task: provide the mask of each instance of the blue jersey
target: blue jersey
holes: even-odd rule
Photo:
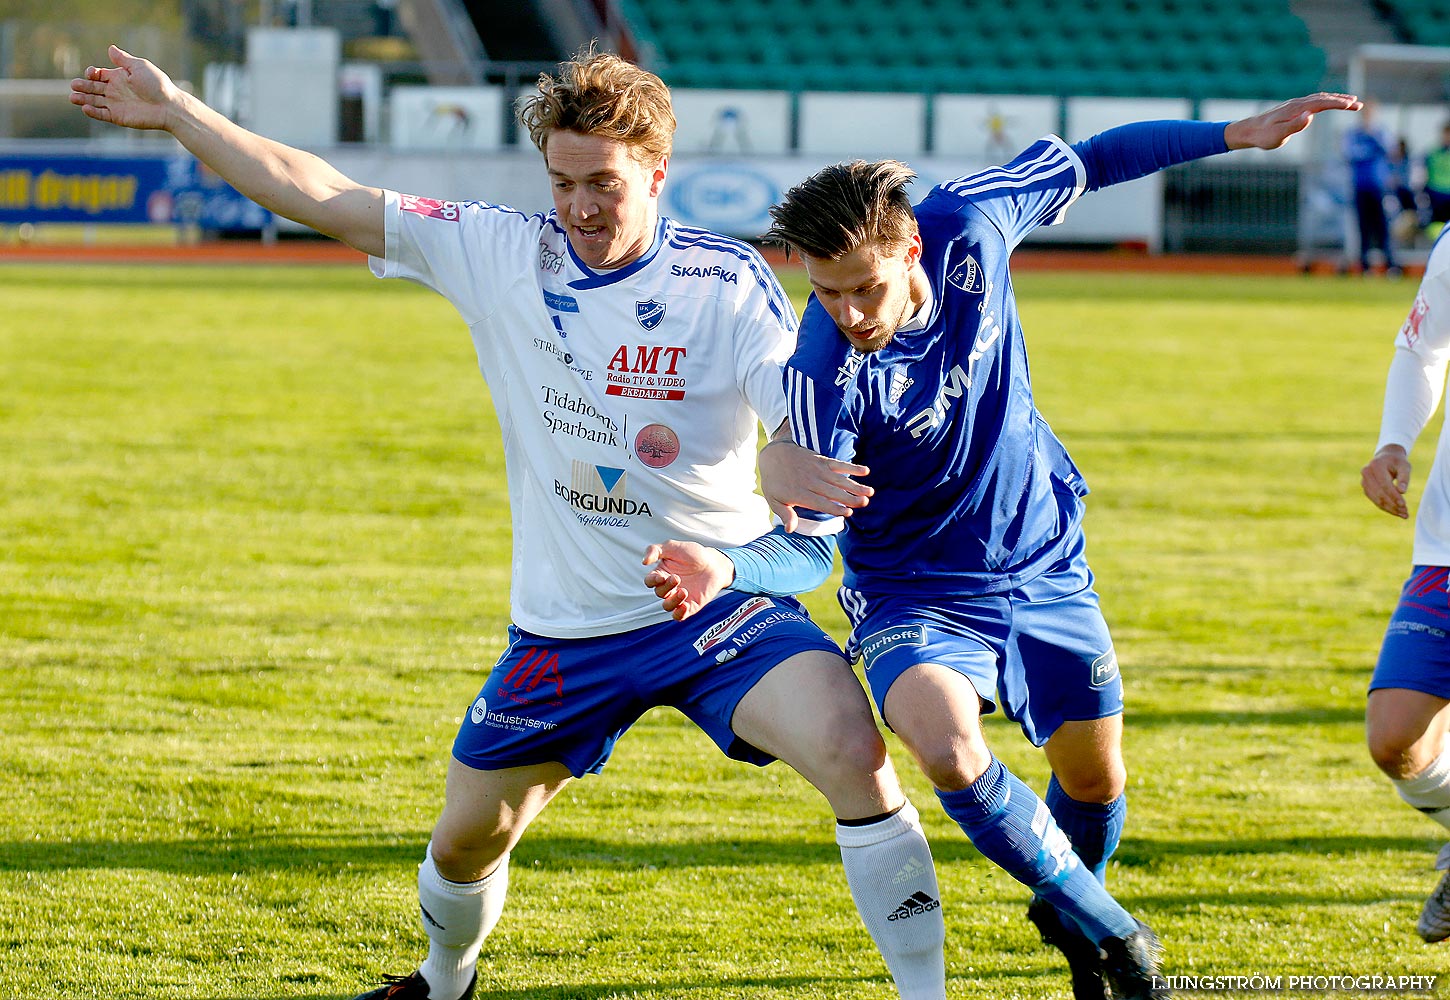
[[[1222,124],[1177,122],[1124,127],[1072,147],[1054,136],[1041,140],[1004,166],[993,167],[939,186],[915,207],[933,300],[881,350],[865,355],[851,346],[813,296],[806,308],[785,378],[796,442],[823,455],[868,465],[876,495],[845,522],[801,510],[822,531],[837,531],[845,568],[844,587],[869,593],[933,592],[972,595],[1002,592],[1032,580],[1062,558],[1079,525],[1086,482],[1034,404],[1024,337],[1008,269],[1010,253],[1029,232],[1058,219],[1083,191],[1145,174],[1175,162],[1225,151]]]
[[[1351,170],[1353,189],[1357,191],[1385,192],[1390,188],[1392,177],[1390,150],[1391,140],[1388,132],[1377,127],[1356,127],[1346,132],[1343,139],[1344,151]]]

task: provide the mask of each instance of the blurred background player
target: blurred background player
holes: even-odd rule
[[[1375,122],[1373,102],[1365,102],[1363,111],[1356,123],[1345,131],[1343,139],[1344,155],[1350,169],[1352,203],[1354,208],[1361,274],[1372,273],[1372,252],[1379,251],[1387,274],[1399,273],[1391,238],[1386,197],[1392,195],[1394,138]]]
[[[1394,143],[1389,163],[1389,187],[1394,208],[1393,220],[1390,227],[1392,238],[1404,245],[1412,245],[1428,220],[1415,185],[1416,162],[1411,156],[1407,141],[1403,138],[1397,138]]]
[[[1428,222],[1432,225],[1450,222],[1450,122],[1446,122],[1442,128],[1439,145],[1425,156],[1425,176],[1424,191],[1427,202]]]
[[[1068,957],[1076,998],[1160,997],[1157,936],[1116,902],[1104,886],[1105,868],[1119,841],[1125,817],[1121,678],[1083,549],[1083,478],[1033,403],[1025,344],[1009,273],[1009,254],[1030,231],[1061,219],[1080,194],[1234,148],[1276,149],[1323,111],[1361,107],[1352,96],[1316,93],[1232,123],[1166,121],[1123,126],[1071,146],[1054,136],[1039,140],[1009,163],[944,183],[913,208],[905,190],[914,174],[897,161],[841,164],[822,170],[788,192],[767,235],[801,256],[813,291],[786,375],[794,443],[771,444],[760,456],[764,493],[791,528],[795,504],[823,512],[801,518],[802,529],[837,534],[846,570],[840,599],[853,627],[848,650],[861,657],[880,715],[904,741],[936,789],[942,805],[980,852],[1034,891],[1028,918]],[[979,720],[999,703],[1034,745],[1043,746],[1053,773],[1044,802],[990,753]],[[874,491],[852,480],[875,468]]]
[[[1445,735],[1450,724],[1450,600],[1447,596],[1447,577],[1450,573],[1450,430],[1443,428],[1415,521],[1411,571],[1387,629],[1369,689],[1366,714],[1368,747],[1373,760],[1391,781],[1402,800],[1442,826],[1450,829],[1450,752]],[[1450,364],[1450,240],[1443,232],[1432,250],[1409,315],[1397,335],[1386,387],[1381,428],[1375,457],[1362,469],[1362,491],[1378,508],[1405,520],[1409,515],[1405,496],[1411,481],[1410,449],[1441,401]],[[1436,867],[1447,872],[1424,905],[1416,930],[1426,942],[1450,939],[1450,846],[1448,842],[1436,858]]]
[[[421,916],[431,947],[420,969],[366,994],[370,998],[454,1000],[473,995],[479,949],[503,911],[510,853],[530,823],[570,779],[602,769],[619,737],[651,706],[672,704],[695,722],[731,757],[760,765],[783,759],[822,791],[838,816],[836,833],[853,898],[904,999],[944,1000],[943,924],[932,859],[915,812],[901,791],[863,690],[836,647],[793,600],[734,592],[688,625],[673,621],[641,584],[639,557],[666,529],[718,546],[749,542],[769,527],[769,511],[754,490],[757,422],[775,430],[786,419],[781,366],[794,345],[795,319],[790,303],[757,252],[743,243],[665,220],[658,211],[675,125],[668,90],[658,78],[612,55],[592,54],[562,65],[521,108],[520,120],[544,156],[556,208],[533,216],[478,202],[443,202],[360,185],[310,154],[248,132],[173,85],[154,65],[112,46],[113,68],[91,68],[72,84],[71,100],[93,119],[134,128],[165,129],[234,187],[266,208],[369,253],[374,274],[415,280],[448,297],[467,323],[502,426],[513,521],[514,553],[508,645],[464,719],[449,764],[445,804],[418,875]],[[672,380],[665,390],[623,373],[656,370]],[[758,544],[792,549],[798,542],[775,535]]]

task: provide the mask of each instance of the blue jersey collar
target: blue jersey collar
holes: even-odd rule
[[[570,257],[575,265],[586,277],[568,282],[570,287],[581,290],[602,287],[624,280],[647,266],[657,255],[664,243],[664,236],[668,220],[661,216],[657,225],[653,240],[649,248],[641,257],[627,265],[616,269],[597,271],[586,265],[575,253],[566,236],[565,242]]]

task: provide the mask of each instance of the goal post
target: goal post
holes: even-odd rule
[[[1368,96],[1383,104],[1435,104],[1450,105],[1450,47],[1395,44],[1371,44],[1358,47],[1351,55],[1348,70],[1348,92],[1364,97]]]

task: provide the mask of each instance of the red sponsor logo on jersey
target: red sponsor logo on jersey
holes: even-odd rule
[[[1428,313],[1428,304],[1422,292],[1416,296],[1409,314],[1400,332],[1407,345],[1413,347],[1421,337],[1421,326],[1425,317]]]
[[[400,195],[400,207],[402,211],[442,220],[455,222],[459,220],[461,213],[457,202],[425,198],[409,195]]]
[[[606,378],[609,383],[605,394],[630,398],[677,400],[684,398],[688,380],[679,372],[680,363],[687,355],[687,348],[653,345],[621,345],[612,356],[607,367]]]
[[[666,425],[655,423],[646,426],[637,435],[634,443],[635,453],[645,465],[655,469],[667,467],[677,458],[680,450],[680,443],[677,434]]]
[[[504,677],[497,691],[498,695],[517,704],[529,704],[541,699],[535,693],[547,696],[548,689],[552,689],[554,703],[561,701],[564,694],[564,686],[557,653],[531,646]],[[545,684],[546,690],[540,693],[536,690]]]
[[[676,375],[679,363],[687,354],[687,349],[682,347],[647,346],[635,345],[632,353],[629,345],[621,345],[612,356],[608,366],[609,371],[634,374],[667,375]]]
[[[714,647],[722,643],[748,619],[758,613],[774,606],[771,600],[760,595],[747,601],[728,617],[710,628],[692,644],[699,654],[704,655]]]
[[[607,395],[629,398],[672,400],[679,400],[685,397],[685,391],[674,389],[665,389],[648,386],[635,386],[616,384],[610,384],[606,389]]]

